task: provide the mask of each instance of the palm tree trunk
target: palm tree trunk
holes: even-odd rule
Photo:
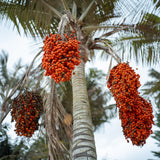
[[[72,76],[73,99],[73,135],[72,154],[72,160],[96,160],[96,151],[94,138],[92,126],[91,113],[88,98],[87,90],[86,86],[85,73],[85,63],[82,59],[82,61],[79,66],[76,67],[74,71],[75,73],[76,74]]]

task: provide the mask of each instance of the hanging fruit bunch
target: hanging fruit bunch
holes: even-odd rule
[[[31,137],[34,132],[34,131],[38,129],[38,121],[43,108],[43,102],[41,97],[38,93],[32,92],[28,92],[26,89],[25,91],[17,96],[12,102],[11,106],[12,112],[11,110],[12,121],[16,121],[15,127],[17,128],[15,130],[17,135],[22,136]]]
[[[51,76],[58,84],[61,80],[62,82],[66,81],[69,81],[71,77],[73,71],[75,67],[75,65],[79,65],[81,61],[80,59],[79,50],[78,51],[79,47],[80,41],[77,40],[76,36],[74,36],[75,31],[73,31],[69,36],[66,34],[64,34],[64,38],[62,39],[61,35],[55,34],[50,34],[50,37],[46,36],[45,41],[44,39],[44,44],[43,48],[44,52],[42,60],[42,67],[46,70],[45,75],[47,76]]]
[[[119,63],[119,64],[112,69],[111,69],[109,78],[107,86],[110,90],[115,98],[116,104],[119,109],[119,118],[121,119],[121,123],[125,137],[129,143],[128,138],[132,139],[131,140],[133,145],[142,146],[146,143],[146,140],[152,132],[151,127],[152,129],[152,124],[154,124],[151,103],[148,102],[139,95],[138,89],[140,86],[139,75],[135,73],[135,71],[130,67],[128,63]]]

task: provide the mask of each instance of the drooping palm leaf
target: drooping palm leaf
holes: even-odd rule
[[[113,18],[114,24],[113,22],[109,23],[109,21],[106,22],[106,26],[112,24],[117,28],[113,29],[109,28],[107,33],[104,33],[104,36],[101,35],[100,38],[106,38],[106,40],[111,40],[111,44],[115,49],[123,60],[129,59],[133,58],[137,60],[137,63],[141,58],[141,62],[150,64],[154,63],[158,63],[160,58],[159,49],[159,45],[160,41],[159,37],[160,31],[159,25],[160,17],[159,13],[152,1],[134,1],[133,3],[126,0],[126,4],[125,2],[120,0],[116,6],[118,10],[119,8],[120,14],[120,18],[114,19]],[[147,4],[153,7],[149,10],[147,7],[143,7],[147,5]],[[98,36],[96,39],[99,38]],[[139,7],[140,11],[138,9]]]
[[[122,24],[121,23],[122,27],[127,27],[123,30],[119,31],[119,32],[116,37],[109,34],[110,32],[103,34],[107,36],[107,40],[111,40],[111,44],[116,50],[119,54],[123,61],[124,60],[134,58],[138,62],[141,58],[141,62],[146,63],[146,62],[149,64],[158,63],[160,58],[159,49],[160,40],[159,38],[160,30],[158,26],[156,25],[160,18],[157,16],[152,14],[146,13],[145,15],[144,13],[142,20],[136,24]],[[118,30],[119,29],[115,29],[110,33],[114,33],[114,30]]]
[[[54,80],[51,80],[51,90],[49,94],[48,93],[49,98],[47,98],[47,102],[45,106],[45,128],[47,132],[48,139],[49,153],[50,158],[53,159],[57,160],[61,159],[68,160],[70,155],[69,153],[69,149],[71,148],[67,148],[66,143],[68,143],[71,141],[72,133],[71,131],[72,125],[70,126],[65,126],[64,122],[62,121],[65,119],[63,119],[66,113],[57,95],[57,93]]]
[[[137,61],[135,62],[141,62],[144,64],[154,64],[158,63],[160,59],[159,48],[159,41],[156,41],[151,39],[147,39],[143,37],[136,35],[131,35],[131,36],[124,34],[124,36],[122,36],[118,39],[112,43],[112,44],[115,49],[119,54],[119,56],[123,59],[121,60],[125,60],[133,59]],[[121,34],[123,35],[123,33]]]
[[[85,0],[80,1],[76,0],[73,3],[71,0],[61,1],[49,1],[43,0],[35,1],[37,0],[30,1],[18,0],[8,1],[10,0],[6,1],[1,0],[0,3],[0,14],[2,19],[8,19],[12,21],[19,32],[20,32],[20,26],[22,27],[26,35],[29,33],[33,36],[39,36],[43,37],[51,32],[53,33],[57,30],[58,22],[60,17],[64,12],[64,11],[68,5],[70,10],[73,8],[75,10],[75,4],[77,7],[77,18],[78,18],[86,11],[87,7],[92,1],[92,0],[85,1]],[[97,0],[93,3],[92,7],[89,8],[88,13],[84,18],[84,24],[97,24],[101,23],[114,16],[114,15],[113,11],[116,0],[109,1]]]
[[[158,80],[160,79],[160,72],[156,71],[155,69],[151,69],[149,72],[149,76]]]
[[[1,15],[3,19],[7,19],[11,20],[16,27],[19,32],[20,32],[20,27],[22,27],[26,35],[31,34],[33,37],[38,36],[45,37],[43,36],[51,32],[54,33],[57,27],[58,22],[58,18],[56,14],[54,13],[53,8],[55,8],[51,6],[51,9],[48,8],[48,6],[44,5],[43,0],[37,1],[36,0],[30,1],[19,1],[16,0],[12,1],[0,1],[0,15]],[[57,6],[58,7],[57,3],[53,2],[52,1],[53,6]],[[49,5],[50,6],[51,5],[47,3],[47,5]]]

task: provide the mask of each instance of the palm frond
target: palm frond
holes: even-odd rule
[[[124,1],[118,1],[116,6],[115,9],[121,11],[119,21],[118,18],[114,18],[113,17],[113,21],[106,21],[106,26],[111,25],[115,26],[118,28],[111,30],[112,29],[105,30],[104,37],[110,40],[111,38],[113,43],[112,46],[115,46],[117,51],[121,53],[121,58],[124,60],[122,57],[126,58],[125,60],[130,58],[135,57],[137,63],[141,58],[141,62],[149,64],[158,63],[160,58],[159,53],[159,43],[160,41],[159,36],[160,32],[159,23],[160,22],[159,13],[157,9],[156,11],[155,5],[150,1],[138,1],[131,2],[131,1],[126,0]],[[153,6],[150,10],[145,6],[148,5]],[[126,55],[126,50],[130,52],[126,56],[124,56],[124,54]],[[124,27],[128,27],[122,30],[120,29]],[[121,38],[118,41],[117,37]],[[114,34],[118,32],[118,34]]]
[[[103,37],[108,39],[112,39],[112,46],[116,47],[117,52],[121,52],[121,57],[125,57],[123,56],[126,55],[126,50],[129,51],[125,60],[130,58],[135,57],[137,63],[141,58],[141,62],[150,64],[157,63],[158,63],[160,58],[159,50],[160,38],[159,40],[160,29],[158,24],[160,20],[159,16],[155,15],[156,14],[144,13],[142,19],[138,23],[134,24],[135,23],[125,24],[121,24],[115,29],[106,33],[100,37],[105,36]],[[118,32],[117,36],[112,35],[116,33],[117,30]]]
[[[12,0],[14,1],[0,1],[1,6],[0,9],[0,14],[2,19],[5,20],[9,20],[14,24],[18,31],[20,30],[20,26],[23,28],[24,32],[26,35],[31,34],[33,37],[38,36],[44,37],[44,35],[48,34],[51,32],[55,32],[58,23],[58,19],[57,16],[59,12],[55,10],[53,6],[50,7],[50,9],[48,9],[48,6],[45,6],[46,2],[42,0],[38,1],[35,0],[31,1],[25,1],[21,0],[17,2],[17,0]],[[55,4],[55,2],[51,2],[54,4]],[[47,5],[51,6],[48,3],[47,4]],[[58,4],[54,5],[57,6],[57,5]]]
[[[160,80],[160,73],[154,69],[152,68],[153,69],[149,70],[149,76],[157,80]]]
[[[46,110],[45,117],[45,121],[47,133],[49,140],[49,152],[50,158],[55,159],[62,159],[66,160],[69,158],[69,154],[68,152],[69,148],[66,147],[65,144],[70,141],[71,135],[72,134],[70,128],[66,127],[64,124],[63,120],[66,113],[57,95],[56,88],[54,80],[51,80],[51,91],[49,95],[47,95],[51,97],[47,99],[49,100],[48,101],[45,107],[45,112]],[[64,134],[64,130],[66,131]],[[62,135],[64,136],[59,136]]]
[[[2,80],[3,78],[3,86],[6,86],[7,85],[9,80],[9,76],[7,70],[8,55],[3,49],[2,52],[0,56],[0,75]]]
[[[92,0],[92,1],[88,6],[84,12],[82,14],[79,19],[79,21],[83,21],[84,19],[87,15],[92,6],[95,1],[96,0]]]
[[[157,83],[153,82],[155,83],[147,83],[143,86],[147,86],[151,88],[149,89],[143,89],[145,95],[146,94],[150,94],[151,95],[155,93],[159,92],[160,82],[155,82]],[[153,85],[150,85],[151,84]]]
[[[144,90],[144,94],[147,94],[145,95],[149,94],[160,93],[160,88],[159,90],[160,86],[160,73],[154,69],[150,69],[152,70],[149,70],[149,76],[153,78],[155,80],[150,81],[145,83],[144,86],[146,89],[142,89]]]
[[[144,85],[143,89],[142,90],[144,95],[150,97],[148,96],[152,96],[154,98],[155,102],[155,103],[157,106],[158,107],[159,107],[160,101],[160,80],[159,76],[160,78],[160,73],[154,69],[150,69],[152,70],[149,70],[149,76],[153,78],[151,79],[155,79],[154,80],[146,82]]]
[[[119,0],[121,1],[117,1],[116,9],[117,13],[118,11],[120,16],[119,18],[114,20],[114,23],[117,24],[134,24],[132,25],[140,23],[142,21],[143,17],[146,13],[154,13],[152,14],[156,13],[156,14],[158,13],[158,9],[155,8],[155,3],[154,5],[153,1],[149,0],[145,1],[145,0],[140,1],[136,0],[131,1],[127,0]],[[148,7],[149,6],[151,7]]]
[[[97,38],[100,39],[103,37],[107,37],[113,34],[115,34],[115,33],[120,31],[123,30],[127,29],[129,26],[123,26],[125,27],[116,28],[112,31],[108,32],[104,34]]]
[[[68,6],[66,2],[66,0],[61,0],[65,10],[68,11],[66,10],[70,11]]]
[[[160,1],[158,0],[154,0],[153,2],[156,6],[156,8],[159,8],[160,6]]]
[[[83,27],[82,26],[82,30],[87,31],[89,31],[89,33],[95,31],[101,31],[102,29],[105,30],[106,29],[107,30],[113,28],[117,28],[117,26],[113,26],[109,25],[111,26],[107,25],[88,25]],[[98,38],[99,38],[99,37],[98,36]]]
[[[149,64],[158,63],[160,59],[159,48],[159,42],[156,40],[152,40],[149,38],[145,38],[140,35],[135,34],[131,33],[128,33],[128,36],[127,33],[122,32],[118,34],[120,35],[114,42],[112,39],[112,46],[115,46],[112,48],[116,48],[115,50],[119,53],[121,58],[126,61],[126,60],[134,58],[134,61],[135,59],[137,63],[140,62]],[[126,52],[127,50],[127,54]]]
[[[77,18],[77,6],[75,2],[73,2],[72,10],[72,14],[74,18]]]
[[[96,24],[96,25],[104,22],[111,18],[119,16],[114,13],[114,8],[116,3],[114,3],[118,0],[105,1],[101,0],[95,0],[95,3],[93,5],[90,9],[85,19],[84,18],[84,23],[88,25],[91,24],[91,25]],[[90,2],[91,4],[91,0],[90,1],[86,1],[89,3],[87,5],[88,7]],[[84,13],[84,10],[83,11]]]
[[[45,4],[55,15],[56,13],[56,17],[57,15],[60,19],[62,16],[62,14],[56,9],[52,6],[47,3],[43,0],[41,0],[43,4]],[[66,4],[65,4],[64,0],[62,0],[63,3],[65,8],[66,8]]]
[[[1,0],[0,3],[1,4],[0,11],[0,16],[2,20],[10,20],[14,25],[20,33],[20,27],[22,27],[26,35],[31,34],[33,37],[38,36],[43,37],[51,32],[53,33],[58,30],[57,29],[58,22],[60,18],[62,15],[64,8],[68,10],[73,7],[74,9],[74,15],[75,13],[79,19],[83,20],[84,18],[84,23],[85,25],[92,24],[98,24],[104,22],[111,17],[115,16],[113,12],[115,3],[116,0],[109,1],[97,0],[93,1],[91,0],[86,1],[84,0],[81,1],[75,0],[73,4],[70,0],[63,1],[65,0],[59,1],[49,1],[43,0],[35,1],[37,0],[29,1],[19,0],[18,2],[17,0],[9,1],[10,0],[5,1]],[[79,6],[77,7],[76,8],[76,13],[75,10],[75,6]],[[85,15],[84,17],[84,13],[89,13]],[[88,8],[87,10],[85,9]]]
[[[60,101],[61,99],[62,104],[64,107],[67,113],[73,114],[72,113],[72,103],[73,99],[72,94],[72,86],[71,81],[67,81],[63,83],[59,83],[59,85],[57,85],[58,96],[59,95],[60,97]]]

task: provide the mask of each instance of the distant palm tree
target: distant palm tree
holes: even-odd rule
[[[32,143],[27,151],[24,150],[23,152],[24,156],[23,155],[24,159],[25,160],[37,160],[39,159],[48,160],[48,144],[46,142],[46,137],[44,133],[36,139],[33,140],[33,143]]]
[[[26,143],[26,140],[22,137],[19,139],[15,139],[14,142],[11,143],[11,140],[9,134],[8,135],[9,124],[3,124],[1,128],[0,129],[0,160],[35,160],[40,159],[47,160],[48,158],[48,147],[46,142],[45,141],[45,136],[41,131],[41,136],[40,136],[36,139],[32,139],[32,142],[28,148],[28,143]]]
[[[96,151],[93,133],[91,113],[90,108],[85,77],[85,64],[91,56],[95,55],[95,50],[101,50],[114,58],[118,62],[124,59],[135,57],[139,61],[150,63],[155,63],[159,61],[159,53],[157,52],[159,48],[159,16],[157,7],[159,2],[157,1],[152,2],[151,0],[143,1],[133,0],[135,1],[125,0],[110,0],[106,1],[102,0],[73,0],[75,1],[69,0],[54,1],[48,0],[31,0],[33,1],[17,0],[7,1],[0,0],[0,14],[2,19],[5,20],[10,19],[14,24],[19,32],[21,27],[22,27],[26,35],[30,34],[34,37],[38,36],[43,38],[51,32],[53,33],[58,32],[63,35],[63,33],[71,30],[75,30],[78,38],[81,42],[80,52],[81,58],[81,62],[79,66],[74,69],[75,75],[72,76],[73,102],[73,132],[72,157],[73,160],[88,159],[96,160]],[[50,153],[50,159],[58,159],[59,157],[54,157],[53,150],[59,148],[55,147],[58,137],[54,136],[55,127],[53,130],[53,124],[57,123],[55,111],[62,107],[58,98],[56,95],[55,83],[52,79],[51,84],[51,89],[50,96],[48,96],[48,105],[46,105],[46,127],[50,143],[49,147]],[[95,39],[97,31],[104,31],[99,34]],[[63,145],[59,145],[60,149],[65,150]],[[115,52],[112,47],[118,51],[119,57]],[[148,10],[148,6],[153,6],[152,9]],[[124,54],[127,50],[128,54]]]
[[[0,54],[0,95],[1,103],[0,101],[1,115],[1,119],[4,112],[8,109],[3,107],[1,102],[5,100],[9,95],[12,90],[20,79],[20,75],[21,76],[19,71],[24,67],[21,65],[21,61],[19,59],[19,62],[15,65],[14,69],[11,70],[13,71],[9,71],[8,68],[7,64],[8,60],[8,54],[4,51],[2,50]],[[11,102],[11,99],[9,99],[8,104]]]

